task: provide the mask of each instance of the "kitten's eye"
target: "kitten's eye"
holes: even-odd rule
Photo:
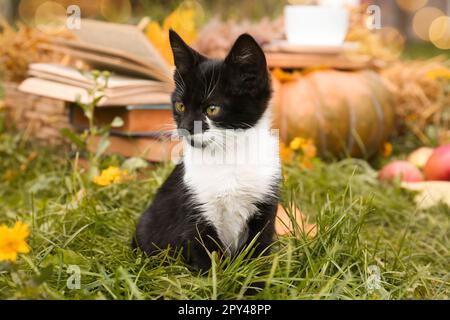
[[[183,103],[181,102],[175,102],[175,107],[177,111],[183,113],[185,111],[185,107]]]
[[[220,106],[216,106],[212,105],[214,106],[209,106],[206,110],[206,112],[209,117],[213,117],[217,115],[218,115],[221,110],[221,108]]]

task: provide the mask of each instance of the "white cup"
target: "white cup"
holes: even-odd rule
[[[343,45],[349,26],[349,13],[346,9],[341,7],[296,5],[289,5],[284,8],[285,22],[285,30],[288,42],[295,45],[310,46],[339,46]]]
[[[333,6],[338,7],[346,7],[344,6],[352,7],[356,7],[360,5],[360,0],[320,0],[318,1],[319,5]]]

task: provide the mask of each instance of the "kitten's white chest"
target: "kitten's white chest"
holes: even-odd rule
[[[257,211],[256,205],[268,199],[273,193],[280,175],[280,165],[278,153],[278,140],[272,136],[268,129],[257,133],[258,141],[250,139],[247,143],[237,143],[232,147],[227,146],[223,153],[219,152],[213,154],[205,153],[206,150],[186,147],[184,159],[185,172],[184,181],[193,193],[205,219],[211,223],[216,229],[220,239],[230,253],[235,252],[247,240],[248,234],[247,225],[248,221]]]

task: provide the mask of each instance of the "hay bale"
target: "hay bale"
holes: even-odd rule
[[[18,89],[18,84],[13,82],[5,82],[5,108],[8,125],[13,125],[18,129],[27,132],[29,136],[46,143],[57,145],[65,144],[65,141],[58,131],[63,128],[72,128],[69,119],[69,108],[66,102],[36,95],[20,92]]]
[[[425,61],[400,61],[383,70],[381,74],[388,84],[396,99],[395,108],[395,112],[400,125],[398,129],[400,133],[406,130],[410,130],[417,135],[420,140],[424,143],[429,143],[425,133],[427,126],[431,124],[442,130],[447,130],[450,126],[448,118],[448,114],[450,114],[450,96],[448,93],[448,86],[449,80],[439,75],[447,70],[446,75],[450,74],[450,62],[440,58]]]

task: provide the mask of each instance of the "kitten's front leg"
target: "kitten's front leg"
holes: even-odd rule
[[[249,247],[255,239],[255,244],[249,249],[253,251],[250,258],[255,258],[259,256],[266,256],[270,254],[270,247],[273,243],[275,232],[275,223],[278,201],[276,200],[271,203],[258,205],[259,211],[249,222],[249,237],[244,247]],[[246,289],[245,295],[251,296],[258,294],[266,285],[264,281],[257,281],[250,284],[250,288]],[[268,274],[267,270],[263,275]]]
[[[257,257],[262,254],[267,256],[270,252],[270,246],[273,242],[274,237],[275,233],[275,220],[277,209],[278,201],[273,201],[269,203],[258,204],[258,212],[248,223],[249,231],[249,235],[245,246],[248,247],[256,237],[256,240],[253,246],[253,252],[252,257]]]
[[[195,230],[193,234],[187,242],[184,247],[186,259],[193,269],[203,272],[207,272],[211,267],[211,261],[210,254],[215,251],[219,254],[222,254],[221,245],[216,232],[211,226],[204,224],[200,225],[197,225]]]

